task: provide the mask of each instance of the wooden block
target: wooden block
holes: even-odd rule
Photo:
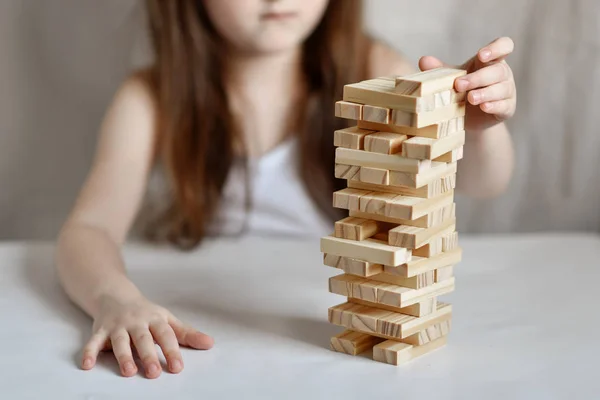
[[[438,339],[449,334],[451,327],[451,319],[432,325],[406,338],[400,340],[404,343],[411,344],[417,346],[423,345]]]
[[[411,261],[396,267],[388,266],[384,266],[384,272],[387,274],[395,275],[403,277],[411,277],[430,271],[449,266],[458,264],[461,260],[462,256],[462,248],[457,248],[457,249],[439,254],[439,255],[429,258],[413,256]]]
[[[348,298],[348,302],[354,303],[399,313],[417,317],[420,317],[428,315],[436,311],[437,309],[437,298],[433,297],[407,307],[401,308],[370,302],[360,299],[352,298]]]
[[[343,353],[355,356],[371,349],[375,345],[385,340],[375,336],[349,330],[345,330],[345,331],[331,338],[330,345],[331,350],[341,353]]]
[[[398,126],[391,124],[386,125],[374,123],[366,121],[358,121],[358,127],[364,129],[397,133],[411,136],[426,137],[436,139],[447,136],[452,133],[464,130],[464,117],[459,117],[444,121],[421,128],[417,128],[405,126]]]
[[[359,197],[359,211],[365,213],[385,216],[395,220],[414,220],[441,209],[452,204],[453,198],[453,191],[445,193],[436,197],[428,199],[398,195],[391,193],[366,192]],[[365,218],[378,220],[377,218]]]
[[[418,128],[422,128],[430,125],[437,124],[447,120],[465,116],[466,108],[465,103],[453,103],[448,106],[435,109],[434,111],[419,113],[412,113],[400,110],[392,110],[391,117],[391,123],[400,126],[408,126]]]
[[[335,103],[335,116],[338,117],[347,119],[360,120],[363,118],[363,105],[345,101],[339,101]]]
[[[335,228],[334,232],[336,237],[351,240],[355,240],[359,241],[364,240],[376,234],[379,230],[380,224],[376,221],[353,217],[348,217],[335,223]]]
[[[434,211],[452,204],[455,192],[451,191],[430,199],[424,199],[399,195],[391,200],[386,204],[385,215],[391,218],[397,218],[401,219],[414,220],[424,216]],[[360,206],[360,211],[365,211]]]
[[[462,146],[460,147],[455,149],[439,157],[433,159],[434,162],[438,162],[453,163],[458,161],[462,159],[464,154],[464,147]]]
[[[433,162],[429,170],[418,173],[412,173],[395,171],[391,170],[390,173],[390,186],[402,186],[414,188],[419,188],[429,184],[437,180],[456,174],[457,168],[457,163],[443,163]]]
[[[465,143],[465,131],[461,131],[439,139],[434,139],[418,137],[414,137],[403,142],[402,147],[403,157],[427,160],[434,159],[454,150],[463,147]]]
[[[414,256],[429,258],[433,257],[442,253],[442,237],[437,237],[432,240],[426,244],[420,247],[413,250]]]
[[[380,214],[361,212],[360,209],[350,209],[349,215],[355,217],[370,219],[382,222],[399,225],[406,225],[427,228],[436,226],[446,221],[450,218],[454,218],[454,204],[443,207],[443,208],[436,210],[422,217],[412,220],[393,218]],[[345,207],[337,207],[341,209]]]
[[[361,182],[366,183],[382,185],[389,185],[389,170],[382,169],[369,167],[360,167],[358,180]]]
[[[435,271],[435,282],[441,282],[449,279],[453,277],[453,266],[448,266],[446,267],[440,268],[436,270]]]
[[[360,203],[360,198],[365,195],[372,193],[364,190],[346,188],[333,193],[333,207],[343,209],[350,210],[354,210],[358,211]]]
[[[412,188],[408,187],[371,184],[358,181],[348,181],[347,183],[349,188],[360,189],[375,192],[393,193],[406,196],[424,198],[432,198],[448,192],[454,189],[455,185],[455,175],[452,175],[442,178],[420,188]]]
[[[328,313],[329,322],[353,330],[389,339],[404,339],[432,325],[434,325],[451,318],[452,309],[451,305],[440,302],[438,302],[436,311],[428,315],[421,317],[416,317],[386,310],[379,308],[370,307],[348,302],[329,308]]]
[[[396,275],[392,275],[384,273],[374,275],[368,278],[371,280],[379,282],[392,284],[408,288],[415,289],[420,289],[425,287],[431,285],[436,282],[435,277],[436,276],[435,271],[429,271],[422,274],[417,275],[409,278],[400,277]]]
[[[341,269],[347,274],[349,274],[364,277],[369,277],[383,272],[383,264],[376,264],[356,259],[324,253],[324,264],[331,267]]]
[[[419,97],[453,89],[455,80],[467,74],[466,70],[457,69],[442,67],[405,76],[396,78],[395,83],[395,92],[401,94]]]
[[[442,251],[445,252],[453,250],[457,248],[458,248],[458,233],[456,232],[446,233],[442,238]]]
[[[344,86],[344,92],[343,96],[344,100],[365,104],[396,109],[400,109],[411,112],[422,112],[431,111],[438,107],[448,104],[448,102],[460,102],[465,100],[465,93],[457,93],[453,90],[448,90],[425,96],[416,97],[403,95],[396,92],[395,83],[395,78],[382,77]]]
[[[367,239],[359,242],[327,236],[321,239],[321,252],[341,256],[363,260],[377,264],[396,266],[406,263],[411,259],[411,251],[406,249],[387,245],[387,243],[371,239]]]
[[[342,179],[353,180],[359,180],[360,172],[361,167],[349,165],[339,164],[335,163],[335,171],[334,173],[336,178]],[[388,182],[389,180],[389,173],[388,175]]]
[[[362,119],[366,121],[384,124],[389,124],[390,122],[391,110],[388,108],[369,105],[363,105],[363,117]]]
[[[407,135],[389,132],[374,132],[364,139],[364,148],[366,151],[384,154],[394,154],[402,152],[402,142],[408,139]]]
[[[419,160],[406,158],[396,154],[387,155],[357,150],[342,148],[337,148],[335,162],[338,164],[366,167],[379,168],[394,171],[413,173],[425,172],[431,168],[432,164],[430,160]]]
[[[393,193],[388,193],[368,192],[361,196],[359,200],[359,211],[372,214],[376,214],[385,215],[385,210],[388,203],[390,201],[398,196],[400,196]]]
[[[421,228],[404,225],[399,226],[390,230],[388,236],[390,245],[412,249],[418,248],[424,245],[437,236],[441,235],[442,240],[448,234],[455,230],[456,219],[450,219],[445,222],[434,227],[428,228]]]
[[[352,149],[360,150],[364,150],[364,141],[367,136],[375,132],[376,131],[361,129],[355,126],[353,127],[334,131],[334,146]]]
[[[448,337],[444,336],[436,340],[420,346],[416,346],[405,343],[389,340],[378,344],[373,347],[373,360],[392,365],[399,366],[417,358],[432,352],[446,345]]]
[[[403,308],[415,304],[433,297],[437,297],[454,291],[454,278],[452,277],[446,280],[439,282],[417,289],[412,289],[396,285],[379,282],[371,280],[346,282],[339,276],[330,278],[330,292],[344,296],[350,297],[373,302],[373,303],[382,304],[399,308]],[[343,290],[341,285],[347,283],[347,290]],[[363,279],[365,278],[354,277],[358,279]]]
[[[352,275],[342,274],[329,278],[329,292],[334,294],[343,295],[341,296],[351,297],[354,289],[358,283],[365,283],[370,282],[363,278]]]

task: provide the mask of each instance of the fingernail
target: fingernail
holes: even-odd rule
[[[182,362],[179,360],[173,360],[171,363],[170,369],[176,371],[180,370],[182,367]]]
[[[134,373],[135,371],[135,366],[133,362],[126,362],[123,366],[123,371],[128,374]]]
[[[91,358],[85,358],[82,364],[83,368],[91,368],[93,362]]]
[[[460,91],[465,91],[468,87],[469,83],[467,80],[463,79],[459,79],[456,83],[457,89]]]
[[[480,59],[483,61],[487,60],[491,57],[491,53],[492,54],[490,50],[485,49],[480,52]]]
[[[158,374],[160,370],[158,366],[157,365],[153,363],[148,366],[148,370],[147,371],[149,375],[154,375]]]
[[[472,102],[474,105],[478,103],[481,99],[481,97],[480,93],[476,92],[471,92],[471,96]]]

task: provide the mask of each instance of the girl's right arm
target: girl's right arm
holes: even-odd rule
[[[123,375],[130,376],[138,372],[133,360],[131,346],[135,346],[148,377],[153,378],[160,375],[161,368],[154,345],[155,340],[163,350],[170,372],[179,372],[183,367],[179,345],[208,350],[212,345],[211,338],[182,323],[168,311],[148,301],[127,277],[120,250],[140,205],[153,159],[155,132],[156,110],[152,93],[142,77],[134,76],[123,84],[109,109],[102,126],[94,164],[76,203],[60,233],[57,249],[57,268],[61,282],[69,297],[94,319],[93,335],[83,350],[82,367],[87,370],[94,366],[99,351],[111,347],[119,363]]]

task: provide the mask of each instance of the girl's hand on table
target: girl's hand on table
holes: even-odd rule
[[[180,350],[180,345],[196,349],[206,350],[211,348],[214,342],[212,338],[183,323],[167,310],[140,296],[125,302],[109,299],[104,300],[98,316],[94,319],[93,334],[83,350],[82,368],[86,370],[92,369],[96,363],[99,352],[103,350],[112,350],[119,364],[122,375],[128,377],[135,375],[138,369],[134,361],[132,349],[136,350],[145,372],[147,378],[157,378],[160,374],[162,369],[155,346],[155,342],[159,345],[166,359],[169,373],[179,373],[183,368],[183,362]]]

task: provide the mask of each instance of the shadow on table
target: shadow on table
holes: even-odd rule
[[[211,303],[209,299],[194,298],[193,302],[177,302],[173,303],[174,308],[190,313],[198,313],[208,318],[229,324],[239,326],[244,329],[282,337],[322,348],[329,348],[330,337],[341,332],[339,327],[329,323],[326,319],[322,320],[308,317],[288,315],[260,310],[251,309],[252,303],[248,303],[248,308],[239,309],[227,308]]]
[[[54,249],[50,246],[35,246],[28,249],[22,270],[24,283],[31,291],[31,295],[47,310],[49,314],[58,318],[62,321],[78,330],[80,335],[78,342],[73,344],[73,352],[69,357],[74,367],[79,368],[81,357],[81,350],[89,338],[92,322],[90,318],[73,303],[69,299],[60,285],[54,266]],[[111,370],[120,375],[118,366],[114,360],[114,356],[108,353],[99,355],[97,365]]]

